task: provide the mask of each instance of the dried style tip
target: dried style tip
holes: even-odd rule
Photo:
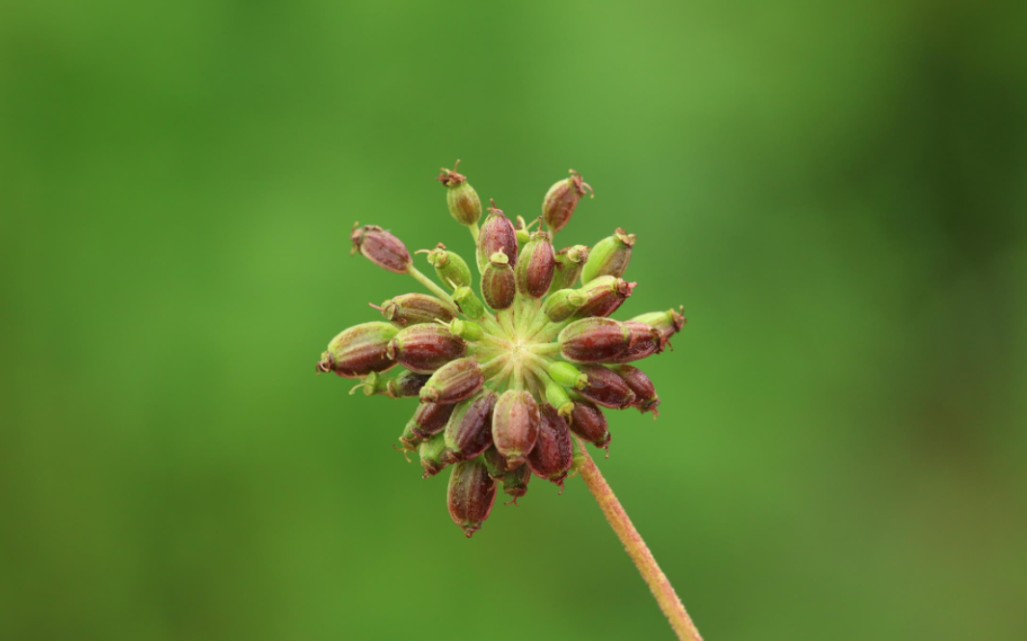
[[[465,342],[451,333],[448,327],[434,323],[426,323],[408,327],[400,331],[388,345],[387,352],[388,357],[395,360],[410,370],[422,374],[430,374],[446,363],[463,356],[467,350]]]
[[[544,404],[541,408],[541,419],[538,439],[528,458],[528,464],[534,474],[562,486],[563,481],[573,464],[573,446],[568,425],[555,409]]]
[[[559,232],[569,223],[580,201],[587,191],[592,192],[591,186],[584,182],[580,174],[574,170],[570,170],[571,177],[557,182],[550,188],[545,196],[542,207],[543,217],[548,227],[554,232]]]
[[[548,292],[552,281],[555,267],[555,254],[548,234],[544,232],[535,232],[520,251],[519,260],[516,269],[516,278],[518,291],[533,298],[540,298]]]
[[[430,323],[436,321],[451,321],[458,311],[450,305],[434,297],[419,293],[411,293],[398,296],[383,302],[380,307],[376,307],[386,319],[402,327],[423,323]]]
[[[588,401],[579,401],[574,404],[571,416],[570,427],[573,432],[583,439],[599,447],[608,448],[611,438],[606,417],[600,408]]]
[[[479,234],[477,245],[477,258],[479,269],[484,270],[491,257],[498,252],[505,254],[511,267],[516,266],[518,251],[517,235],[512,223],[501,210],[491,207]]]
[[[439,243],[434,250],[421,250],[417,253],[425,252],[428,263],[434,267],[439,279],[454,289],[471,285],[472,279],[471,271],[466,262],[461,256],[446,249],[445,245]]]
[[[398,274],[406,274],[411,264],[411,257],[404,243],[392,234],[377,226],[369,225],[355,228],[351,235],[354,253],[358,251],[364,256],[380,267]]]
[[[480,459],[470,461],[463,461],[456,464],[452,471],[448,488],[448,505],[451,518],[463,530],[469,539],[479,529],[489,516],[496,497],[496,484],[489,475],[485,465]]]
[[[333,372],[340,376],[348,378],[359,378],[374,372],[385,371],[395,364],[387,354],[388,342],[397,334],[398,329],[390,323],[377,321],[366,323],[352,327],[340,333],[329,343],[327,351],[323,353],[317,368],[320,372]]]
[[[581,274],[582,282],[586,283],[600,276],[609,275],[617,277],[623,276],[629,265],[633,248],[636,238],[634,234],[628,234],[622,229],[618,228],[612,236],[602,239],[593,247]]]
[[[554,276],[551,289],[556,290],[575,287],[585,264],[590,254],[589,248],[584,245],[576,245],[561,250],[555,257]]]
[[[446,427],[444,434],[446,445],[449,451],[449,460],[454,461],[472,459],[484,453],[492,444],[492,415],[497,396],[492,392],[487,392],[457,406]]]
[[[507,256],[501,252],[496,252],[490,256],[489,261],[482,274],[482,293],[487,304],[494,310],[502,310],[511,306],[514,302],[517,291],[514,271],[511,267]]]
[[[465,176],[456,172],[460,161],[458,159],[453,170],[443,168],[439,180],[447,189],[447,202],[450,213],[457,222],[469,226],[477,223],[482,215],[482,203],[476,191],[467,181]]]
[[[578,290],[585,301],[575,314],[579,318],[594,316],[603,317],[611,315],[632,295],[637,283],[629,283],[615,276],[602,276],[592,280]]]
[[[649,325],[658,331],[660,335],[661,345],[661,350],[665,348],[669,345],[670,339],[680,331],[688,321],[678,310],[671,309],[664,312],[654,312],[643,314],[632,319],[632,321],[640,322]]]
[[[635,394],[624,380],[616,373],[600,365],[589,365],[581,367],[582,371],[587,377],[587,385],[579,391],[582,396],[595,403],[602,406],[615,409],[622,409],[629,406],[635,402]]]
[[[660,401],[651,379],[640,369],[630,366],[621,366],[615,370],[633,392],[636,398],[632,405],[642,413],[653,412],[654,416],[658,416],[658,408]]]
[[[530,392],[523,390],[507,390],[500,395],[494,410],[492,426],[492,439],[495,444],[495,449],[505,458],[507,467],[512,469],[522,465],[535,444],[538,434],[540,419],[540,411],[537,403]]]
[[[452,404],[471,398],[481,389],[484,383],[484,376],[478,361],[472,357],[455,360],[444,365],[434,373],[421,390],[420,395],[422,402],[430,402],[446,404]]]
[[[627,350],[630,344],[630,332],[615,320],[604,318],[585,318],[572,323],[561,331],[558,338],[562,353],[568,360],[583,363],[597,363],[606,362],[616,358]]]

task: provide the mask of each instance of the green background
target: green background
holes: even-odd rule
[[[1018,639],[1027,631],[1026,477],[1027,213],[1027,8],[975,2],[763,3],[374,3],[183,0],[171,2],[0,1],[0,377],[0,639],[667,639],[672,634],[581,482],[573,479],[563,495],[537,480],[518,508],[499,505],[482,532],[467,542],[445,512],[445,478],[426,481],[391,448],[414,403],[348,396],[346,380],[313,374],[318,355],[341,328],[375,317],[366,305],[418,287],[349,254],[347,235],[354,220],[388,226],[415,249],[442,241],[466,253],[471,241],[448,217],[436,170],[458,159],[478,190],[512,214],[537,215],[544,190],[573,166],[596,188],[560,241],[591,243],[622,225],[640,237],[629,277],[641,283],[625,311],[634,314],[684,303],[690,322],[671,352],[645,364],[665,400],[659,422],[633,412],[614,416],[612,457],[598,461],[708,639]]]

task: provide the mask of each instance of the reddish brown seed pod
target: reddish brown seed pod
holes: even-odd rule
[[[509,263],[507,256],[501,252],[496,252],[490,257],[489,262],[482,274],[482,293],[487,304],[495,310],[501,310],[509,308],[513,304],[517,292],[515,274]]]
[[[427,374],[419,374],[407,371],[405,371],[400,374],[386,383],[386,394],[392,398],[401,398],[417,396],[429,377]]]
[[[580,368],[587,377],[588,381],[585,387],[579,390],[580,395],[601,406],[617,409],[622,409],[631,405],[635,400],[635,394],[624,380],[616,373],[600,365],[587,365]]]
[[[584,363],[596,363],[607,362],[623,354],[630,346],[630,332],[615,320],[604,318],[586,318],[571,323],[560,332],[558,339],[562,353],[568,360]]]
[[[640,315],[630,320],[646,323],[651,326],[659,332],[661,337],[661,350],[667,346],[672,337],[682,330],[688,320],[677,310],[672,309],[662,312],[652,312]]]
[[[586,300],[574,315],[580,318],[584,318],[592,316],[605,317],[610,315],[618,309],[632,294],[638,283],[629,283],[618,277],[612,276],[601,276],[592,280],[578,290]]]
[[[550,188],[544,198],[542,207],[543,217],[547,225],[555,232],[562,230],[570,221],[580,201],[587,191],[592,192],[591,186],[584,182],[580,174],[574,170],[570,170],[571,177],[557,182]]]
[[[538,437],[539,424],[541,419],[539,407],[532,394],[525,390],[507,390],[500,395],[494,410],[492,426],[492,438],[496,449],[505,459],[509,468],[519,467],[533,448]]]
[[[484,376],[479,363],[473,358],[462,358],[443,365],[428,380],[420,392],[420,401],[447,404],[457,403],[472,397],[481,389],[484,383]]]
[[[421,439],[427,439],[443,432],[456,406],[452,404],[443,404],[426,402],[420,404],[413,414],[411,432]]]
[[[527,493],[528,485],[532,475],[529,465],[521,465],[512,469],[505,458],[494,447],[488,449],[483,456],[489,475],[495,480],[502,483],[504,493],[512,497],[514,502]]]
[[[535,232],[521,250],[516,268],[516,279],[518,292],[534,298],[540,298],[548,292],[552,283],[555,266],[555,256],[553,247],[548,233],[543,232]]]
[[[589,248],[583,244],[561,249],[555,256],[554,274],[551,289],[556,290],[575,287],[590,253]]]
[[[492,416],[496,401],[495,392],[487,391],[477,397],[458,405],[447,424],[444,433],[450,461],[473,459],[483,453],[492,445]]]
[[[578,401],[574,403],[570,421],[570,427],[572,431],[583,439],[599,447],[608,447],[611,438],[606,417],[601,409],[589,401]]]
[[[612,363],[626,363],[641,360],[662,351],[664,345],[659,331],[647,324],[636,321],[627,321],[620,324],[629,332],[629,344],[627,349],[615,357],[610,358],[607,362]]]
[[[351,235],[351,240],[353,244],[353,253],[359,252],[378,266],[395,273],[403,274],[407,272],[411,264],[411,256],[403,242],[394,235],[378,226],[369,225],[355,228]]]
[[[535,445],[528,457],[528,464],[534,474],[562,486],[563,481],[573,464],[573,446],[568,425],[555,409],[548,405],[543,405],[540,412],[541,416],[539,434]]]
[[[463,356],[466,352],[466,345],[462,339],[453,335],[447,327],[432,322],[408,327],[400,331],[388,345],[387,355],[415,373],[430,374],[446,363]]]
[[[333,372],[340,376],[348,378],[359,378],[374,372],[384,371],[396,364],[387,354],[388,344],[398,331],[396,327],[389,323],[378,321],[357,325],[345,330],[332,339],[317,366],[319,372]]]
[[[512,222],[505,215],[501,210],[491,207],[479,234],[477,245],[477,256],[479,268],[484,269],[493,255],[498,252],[502,252],[506,256],[511,267],[516,266],[518,254],[517,234]]]
[[[424,323],[432,323],[437,320],[447,322],[455,317],[457,310],[450,305],[432,296],[419,293],[410,293],[397,296],[384,302],[380,306],[376,307],[386,319],[402,327]]]
[[[622,378],[635,395],[635,401],[631,404],[643,413],[652,411],[658,417],[658,407],[661,402],[650,378],[641,370],[635,367],[625,365],[616,369],[617,374]]]
[[[464,530],[468,539],[478,530],[490,515],[496,496],[496,483],[489,475],[483,462],[479,459],[458,462],[453,468],[448,487],[448,502],[449,512],[453,521]]]

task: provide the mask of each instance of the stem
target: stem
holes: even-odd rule
[[[433,281],[411,264],[408,268],[408,273],[424,286],[446,302],[456,307],[456,303],[450,295]]]
[[[588,452],[584,444],[580,439],[576,439],[579,447],[580,458],[577,466],[582,478],[599,504],[607,520],[620,539],[630,557],[646,582],[665,616],[681,641],[702,641],[702,638],[673,587],[658,565],[649,549]]]

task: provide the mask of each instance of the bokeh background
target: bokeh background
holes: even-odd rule
[[[1027,5],[967,2],[769,3],[473,3],[179,0],[172,2],[3,0],[0,14],[0,639],[271,640],[276,639],[667,639],[671,632],[583,485],[572,480],[563,495],[538,481],[518,508],[499,506],[483,531],[467,542],[445,512],[445,478],[426,481],[391,448],[413,404],[348,396],[345,380],[314,375],[314,362],[336,331],[375,316],[365,305],[416,287],[349,254],[347,235],[354,220],[391,227],[413,248],[471,245],[447,214],[436,171],[458,159],[478,190],[512,214],[536,215],[544,191],[572,166],[597,188],[561,241],[591,243],[621,225],[638,235],[631,314],[684,303],[690,320],[674,351],[647,364],[664,398],[660,421],[629,412],[615,417],[612,456],[600,464],[708,639],[1022,639],[1027,629],[1027,420],[1027,134]]]

